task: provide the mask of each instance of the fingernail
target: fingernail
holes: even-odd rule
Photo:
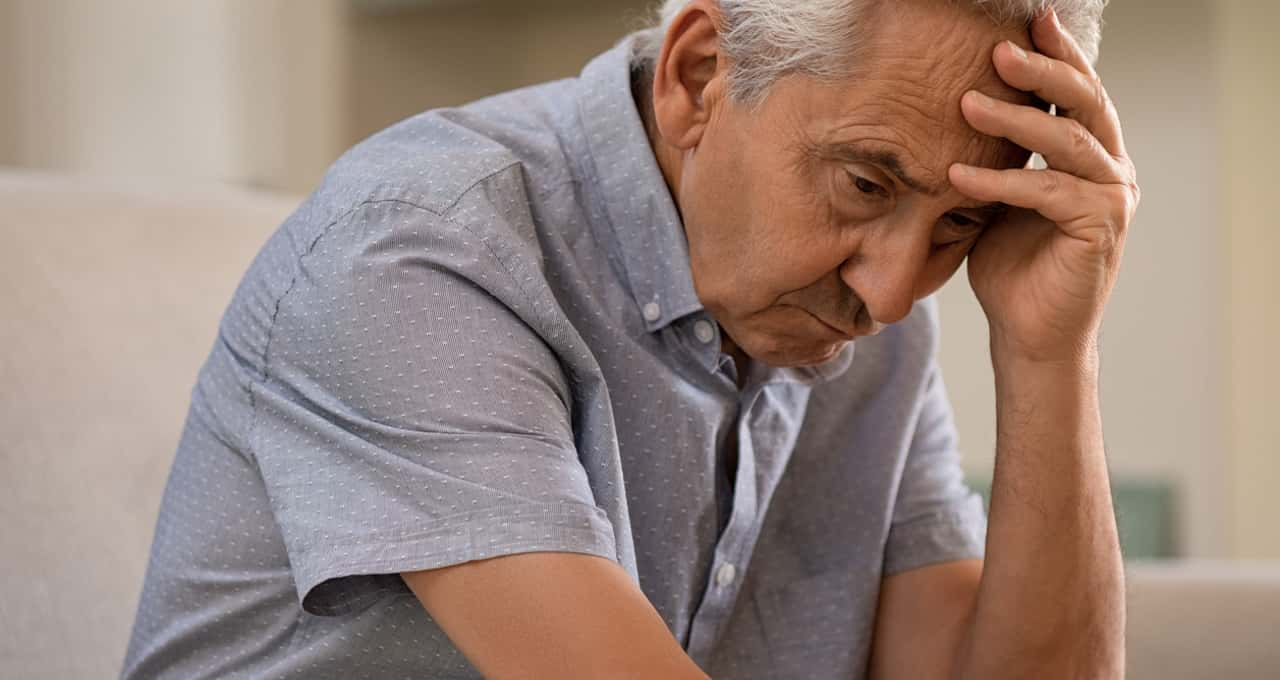
[[[1028,55],[1026,51],[1011,41],[1007,41],[1007,42],[1014,57],[1025,63],[1028,59]]]
[[[961,176],[968,177],[973,177],[976,173],[973,167],[962,163],[957,163],[952,165]]]
[[[994,108],[994,101],[988,96],[976,90],[970,90],[970,97],[983,108],[988,109]]]

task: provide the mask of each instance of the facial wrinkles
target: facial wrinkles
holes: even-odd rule
[[[794,279],[803,279],[806,285],[822,272],[814,270],[814,244],[827,243],[836,232],[830,203],[827,199],[826,186],[800,150],[805,143],[801,135],[807,114],[805,107],[795,104],[797,99],[788,99],[760,126],[759,135],[775,134],[782,137],[778,148],[784,149],[783,153],[769,153],[766,161],[772,164],[767,181],[773,186],[763,186],[753,194],[753,200],[764,202],[759,209],[766,237],[757,249],[761,257],[768,260],[769,268],[777,272],[786,272]]]
[[[753,224],[751,243],[738,243],[748,261],[732,278],[737,283],[765,284],[750,292],[737,288],[739,318],[756,317],[777,338],[798,332],[793,316],[776,315],[784,306],[796,306],[845,331],[866,332],[869,328],[854,328],[858,320],[866,321],[862,303],[840,275],[842,263],[855,262],[876,231],[841,224],[830,196],[834,160],[816,163],[806,151],[833,142],[866,142],[895,151],[910,174],[945,192],[933,197],[896,185],[901,210],[877,220],[884,227],[922,226],[909,238],[883,242],[880,249],[928,248],[931,222],[949,210],[970,205],[946,181],[948,166],[957,161],[990,167],[1008,167],[1017,155],[1012,144],[977,134],[963,118],[959,102],[964,92],[972,88],[1011,102],[1030,99],[1001,82],[989,58],[999,35],[985,18],[972,22],[922,3],[901,2],[902,16],[871,32],[881,43],[863,52],[863,70],[842,84],[823,84],[797,76],[777,82],[759,117],[740,139],[743,168],[753,168],[755,183],[740,200],[738,213]],[[760,156],[760,149],[772,149],[773,159]],[[1010,29],[1004,37],[1017,38],[1017,32]]]
[[[791,96],[788,90],[780,90],[782,104],[767,125],[785,138],[781,145],[782,153],[772,155],[780,162],[774,171],[772,191],[760,191],[760,197],[767,197],[763,211],[771,238],[758,252],[770,262],[770,269],[785,276],[782,287],[775,285],[768,306],[783,303],[786,294],[811,286],[839,262],[831,257],[847,247],[851,234],[840,226],[829,196],[831,188],[829,175],[813,160],[811,152],[812,142],[807,137],[807,123],[815,115],[811,96]],[[783,87],[804,92],[809,83],[796,79]]]
[[[947,166],[956,161],[974,163],[981,160],[996,160],[983,153],[968,157],[979,134],[966,123],[958,105],[965,91],[975,88],[1002,99],[1023,103],[1031,98],[1007,85],[998,76],[991,61],[991,52],[1001,37],[1029,44],[1025,29],[994,27],[986,16],[956,7],[940,12],[936,6],[901,1],[879,15],[872,44],[851,79],[852,87],[866,90],[865,102],[851,102],[850,113],[855,115],[860,104],[879,102],[884,110],[875,112],[888,127],[897,127],[901,146],[905,146],[921,169],[945,181]]]
[[[813,248],[804,239],[805,227],[819,221],[823,207],[792,156],[775,150],[790,148],[805,112],[794,104],[795,98],[779,96],[773,105],[754,112],[733,109],[731,102],[717,109],[714,128],[724,136],[710,145],[721,150],[715,164],[720,175],[710,192],[722,195],[708,205],[722,204],[707,215],[710,221],[722,224],[715,241],[693,249],[692,255],[709,264],[695,267],[695,285],[703,302],[716,312],[732,314],[751,314],[776,304],[779,276],[808,283],[818,276],[805,273],[813,264]],[[746,122],[745,126],[725,124],[731,120]],[[705,198],[711,198],[704,188],[697,193]]]
[[[815,104],[813,114],[807,117],[806,135],[844,141],[874,142],[877,146],[893,148],[911,174],[931,186],[949,188],[945,178],[951,162],[959,161],[991,167],[1003,166],[1014,154],[1012,144],[983,136],[968,125],[960,112],[959,101],[965,90],[977,88],[1015,101],[1021,95],[1001,82],[990,63],[990,49],[972,49],[972,35],[964,31],[956,31],[921,54],[902,53],[901,49],[869,51],[875,68],[835,91],[835,96],[808,97]],[[854,326],[862,304],[834,270],[805,287],[780,296],[778,302],[793,303],[819,315],[824,320],[849,330]],[[940,213],[965,201],[952,189],[942,196],[925,198],[936,208],[913,206],[912,214],[926,214],[935,209]],[[836,124],[820,115],[823,111],[840,110],[842,103],[848,114]],[[995,40],[984,35],[994,48]],[[961,55],[970,55],[969,59],[956,59]]]

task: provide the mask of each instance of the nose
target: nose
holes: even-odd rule
[[[888,325],[900,321],[909,314],[917,298],[916,294],[928,261],[929,246],[927,240],[923,245],[897,240],[897,242],[887,242],[877,249],[865,243],[861,252],[847,260],[841,266],[840,275],[845,284],[862,300],[867,314],[877,323]]]

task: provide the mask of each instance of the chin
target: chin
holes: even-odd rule
[[[779,338],[759,343],[759,347],[744,346],[744,350],[748,356],[775,368],[796,368],[817,365],[831,360],[852,341],[844,340],[835,342],[825,341],[821,342],[803,341],[791,338]]]

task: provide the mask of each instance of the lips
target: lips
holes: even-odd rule
[[[837,326],[824,320],[816,314],[810,312],[806,312],[812,317],[833,334],[846,341],[852,341],[858,337],[867,334],[844,330]]]

